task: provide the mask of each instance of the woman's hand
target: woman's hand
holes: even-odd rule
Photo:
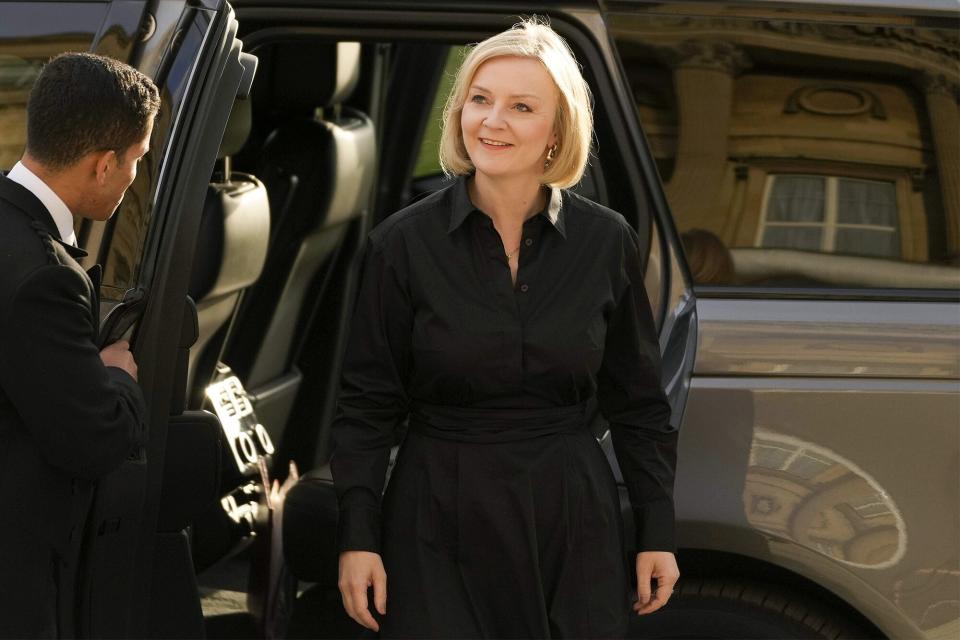
[[[372,586],[374,590],[374,602],[376,610],[382,615],[386,614],[387,589],[386,584],[386,575],[380,554],[364,551],[345,551],[339,555],[339,575],[338,586],[341,593],[344,608],[350,617],[358,623],[374,631],[379,631],[379,625],[369,611],[367,595],[368,588]]]
[[[680,575],[674,554],[670,552],[660,551],[639,552],[636,559],[637,589],[638,600],[633,607],[635,612],[639,615],[649,614],[659,609],[666,604]],[[651,578],[657,578],[657,586],[655,592],[651,592]]]

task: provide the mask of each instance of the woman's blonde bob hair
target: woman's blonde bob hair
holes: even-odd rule
[[[475,170],[464,144],[461,125],[461,113],[470,85],[477,70],[486,61],[496,57],[507,56],[534,58],[541,62],[558,89],[559,97],[555,125],[557,140],[557,153],[544,171],[541,182],[552,187],[567,188],[579,183],[586,166],[590,149],[593,125],[590,90],[568,45],[549,25],[537,18],[524,20],[516,25],[473,46],[459,69],[444,108],[439,153],[441,167],[449,175],[467,175]]]

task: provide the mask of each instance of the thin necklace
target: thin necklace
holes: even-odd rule
[[[505,254],[508,261],[515,255],[519,252],[520,248],[518,244],[517,248],[510,252]]]

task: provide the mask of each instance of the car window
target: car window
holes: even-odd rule
[[[154,49],[142,55],[145,60],[157,60],[152,64],[144,63],[141,69],[157,84],[161,98],[160,108],[155,120],[151,141],[151,150],[141,161],[136,179],[127,192],[116,213],[108,224],[112,225],[108,232],[110,238],[109,251],[100,257],[104,270],[101,292],[107,299],[120,300],[125,291],[138,285],[141,269],[146,256],[149,234],[160,230],[154,222],[154,205],[161,176],[164,170],[174,170],[173,164],[165,167],[161,164],[167,155],[167,147],[173,139],[178,116],[188,95],[188,88],[194,80],[197,52],[202,48],[207,32],[209,18],[203,15],[197,16],[191,7],[184,7],[179,15],[171,13],[164,16],[163,37],[154,36],[150,42]],[[192,14],[193,19],[186,28],[176,27]],[[178,30],[175,38],[168,36],[175,26]]]
[[[0,21],[0,170],[9,171],[22,155],[26,140],[26,108],[29,92],[43,65],[50,58],[62,52],[88,50],[104,17],[106,5],[90,3],[58,3],[14,2],[2,4],[3,17]]]
[[[422,140],[413,175],[415,179],[439,174],[441,170],[438,155],[443,108],[447,97],[453,84],[456,73],[466,53],[467,46],[454,46],[449,49],[446,62],[437,90]]]
[[[609,21],[631,88],[638,113],[659,170],[694,279],[699,286],[786,288],[960,289],[960,162],[957,151],[960,42],[955,31],[918,26],[901,17],[878,18],[879,23],[828,22],[671,14],[637,10],[611,13]]]

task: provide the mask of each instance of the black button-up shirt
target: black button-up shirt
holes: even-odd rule
[[[661,384],[658,340],[643,282],[643,269],[636,231],[619,214],[568,191],[553,190],[546,209],[524,222],[516,283],[512,279],[501,239],[490,218],[470,202],[465,178],[387,218],[369,236],[343,372],[335,424],[332,469],[340,501],[340,550],[380,550],[380,499],[396,427],[407,415],[412,403],[491,409],[532,409],[571,406],[595,398],[610,425],[613,444],[635,514],[638,550],[674,550],[673,482],[675,473],[677,432],[669,423],[670,409]]]

